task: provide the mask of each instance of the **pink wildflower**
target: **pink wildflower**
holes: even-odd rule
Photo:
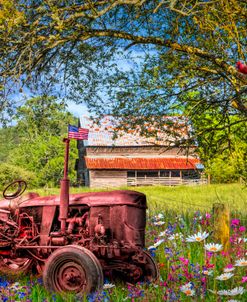
[[[205,215],[206,219],[210,219],[211,218],[211,214],[210,213],[206,213]]]
[[[213,255],[214,254],[208,251],[206,251],[207,258],[210,259],[211,259]]]
[[[214,268],[215,265],[210,263],[210,260],[208,259],[206,259],[206,268],[209,269]]]
[[[241,283],[242,282],[243,283],[247,282],[247,276],[246,276],[242,277]]]
[[[188,259],[181,257],[179,259],[184,265],[188,265],[189,261]]]
[[[221,255],[224,257],[226,257],[230,254],[226,251],[221,251]]]
[[[231,222],[231,226],[238,226],[240,222],[240,220],[238,219],[232,219]]]
[[[240,226],[239,229],[240,232],[245,232],[246,231],[246,227],[244,226]]]

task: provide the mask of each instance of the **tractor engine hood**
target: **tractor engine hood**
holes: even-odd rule
[[[146,201],[146,196],[140,192],[125,190],[115,190],[117,191],[95,192],[76,194],[69,194],[69,205],[86,205],[90,207],[96,206],[104,206],[125,205],[132,206],[140,208],[147,208]],[[0,200],[0,209],[10,210],[14,210],[19,207],[20,208],[42,206],[50,206],[54,205],[59,206],[60,204],[60,196],[56,195],[41,197],[36,193],[29,193],[20,197],[10,200],[4,199]]]

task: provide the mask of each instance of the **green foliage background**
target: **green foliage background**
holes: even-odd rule
[[[29,182],[29,187],[57,187],[63,175],[64,153],[64,145],[62,142],[62,138],[67,136],[67,127],[69,123],[77,125],[77,121],[71,114],[66,111],[66,107],[63,102],[57,100],[56,98],[44,95],[39,97],[28,99],[26,103],[17,110],[15,126],[0,129],[0,138],[1,142],[0,149],[0,185],[1,189],[7,184],[16,179],[23,179]],[[229,183],[247,180],[247,141],[246,122],[235,116],[230,117],[232,126],[229,128],[221,121],[222,115],[216,110],[211,109],[198,115],[191,115],[190,119],[192,124],[193,134],[197,139],[197,151],[206,168],[205,171],[210,177],[212,183]],[[78,156],[77,151],[76,140],[71,140],[70,147],[69,176],[72,184],[76,184],[76,172],[74,169],[75,160]],[[188,113],[191,108],[189,106],[183,110]]]
[[[119,0],[111,1],[40,1],[0,0],[0,121],[7,123],[14,113],[16,120],[16,126],[0,130],[0,138],[3,143],[0,147],[0,161],[19,167],[35,174],[37,185],[57,185],[61,174],[62,150],[60,139],[66,132],[65,125],[69,118],[63,103],[56,101],[54,96],[79,103],[85,102],[89,109],[101,116],[105,114],[113,114],[118,120],[120,128],[140,129],[143,135],[156,136],[158,131],[170,134],[164,125],[170,120],[163,117],[180,114],[192,122],[194,134],[183,144],[192,145],[198,143],[198,152],[213,182],[233,182],[242,179],[246,180],[247,142],[247,77],[236,68],[236,63],[240,61],[246,64],[247,60],[247,5],[246,1],[234,0],[190,1],[186,0],[176,1],[172,0],[142,1]],[[20,91],[17,103],[25,97],[26,91],[41,93],[43,97],[33,98],[16,111],[16,91]],[[156,124],[152,133],[147,131],[146,123],[152,123],[154,116]],[[73,170],[70,166],[70,177],[74,179]],[[75,149],[72,143],[71,158]],[[177,137],[177,145],[182,146]]]
[[[16,117],[16,125],[11,127],[0,129],[0,136],[2,143],[0,146],[0,187],[2,188],[7,184],[16,179],[25,179],[28,183],[29,187],[57,186],[63,175],[64,151],[64,145],[62,141],[62,137],[67,137],[67,127],[69,123],[76,125],[77,121],[71,114],[66,111],[66,106],[61,102],[52,97],[44,96],[34,98],[27,100],[25,104],[18,109]],[[74,167],[75,159],[77,155],[76,141],[71,141],[70,148],[69,175],[72,184],[76,182],[76,177]]]
[[[211,108],[204,112],[199,113],[196,115],[189,112],[193,109],[191,104],[184,109],[187,113],[192,124],[192,137],[196,137],[197,147],[197,151],[206,168],[206,174],[210,175],[212,183],[227,183],[239,181],[246,181],[247,177],[247,125],[245,120],[240,117],[233,115],[229,116],[226,121],[218,109],[219,108]]]

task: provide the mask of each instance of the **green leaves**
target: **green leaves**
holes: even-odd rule
[[[71,0],[65,1],[15,1],[15,6],[11,5],[12,1],[2,0],[4,14],[11,15],[12,21],[19,20],[11,32],[0,31],[0,86],[4,87],[0,92],[0,105],[4,113],[14,108],[14,102],[11,98],[18,87],[27,86],[36,92],[44,91],[49,95],[87,103],[89,108],[99,116],[109,113],[119,117],[123,128],[125,124],[134,129],[139,125],[143,125],[143,119],[151,123],[154,116],[157,123],[157,129],[165,132],[162,116],[178,114],[189,116],[196,128],[198,142],[214,141],[212,148],[208,145],[205,158],[217,150],[215,146],[222,146],[222,142],[231,130],[232,126],[230,121],[233,115],[245,121],[247,116],[246,93],[247,77],[236,70],[235,65],[238,60],[247,61],[247,49],[246,40],[247,32],[246,5],[245,1],[184,1],[98,1],[78,3]],[[60,132],[59,116],[53,115],[52,108],[47,108],[43,115],[41,106],[35,114],[28,108],[18,113],[20,117],[18,123],[20,131],[28,133],[30,141],[37,138],[40,132],[46,132],[48,126],[54,135]],[[223,129],[217,132],[207,119],[200,125],[203,117],[208,114],[217,115],[217,129],[220,124],[228,130]],[[33,128],[28,128],[23,122],[28,115],[27,121],[32,122]],[[143,135],[150,135],[144,128],[140,130]],[[195,143],[193,138],[188,143]]]
[[[0,32],[4,31],[4,30],[8,32],[9,33],[11,32],[20,25],[24,23],[25,19],[25,14],[17,9],[13,0],[0,0]]]
[[[62,101],[58,101],[55,97],[44,95],[38,97],[27,100],[24,106],[18,107],[16,115],[17,126],[20,135],[29,140],[34,140],[42,134],[44,136],[60,135],[61,131],[66,131],[66,125],[73,120],[73,116],[66,111],[66,106]]]
[[[26,140],[12,151],[8,160],[11,164],[22,167],[36,175],[37,181],[38,186],[46,186],[50,187],[59,185],[59,182],[63,175],[64,151],[64,145],[62,142],[62,136],[53,136],[42,133],[32,141],[28,141]],[[74,163],[77,156],[76,147],[72,142],[71,147],[69,167],[69,176],[72,183],[76,183],[76,177],[74,169]]]
[[[13,165],[6,163],[0,163],[0,188],[1,190],[13,181],[16,180],[20,179],[24,180],[28,183],[28,187],[31,188],[37,185],[37,179],[35,174],[23,168]]]
[[[2,179],[3,184],[10,180],[14,180],[19,175],[25,180],[30,181],[32,185],[43,186],[53,186],[58,185],[63,175],[64,151],[64,146],[62,138],[67,136],[67,128],[68,124],[77,122],[73,116],[67,112],[64,103],[58,101],[53,97],[43,96],[27,100],[25,104],[18,109],[16,117],[17,125],[6,129],[0,129],[0,137],[4,143],[0,148],[1,161],[6,163],[6,169],[3,165],[3,171],[6,175],[6,180]],[[74,162],[77,155],[77,150],[75,142],[71,142],[69,174],[72,182],[76,182],[76,177],[74,169]],[[7,167],[8,169],[9,173],[6,172]]]

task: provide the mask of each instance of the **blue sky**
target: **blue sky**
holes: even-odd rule
[[[78,118],[82,116],[83,115],[89,115],[89,113],[86,105],[84,104],[76,104],[72,102],[68,102],[67,104],[68,106],[67,108],[69,112],[71,112],[74,116]]]

